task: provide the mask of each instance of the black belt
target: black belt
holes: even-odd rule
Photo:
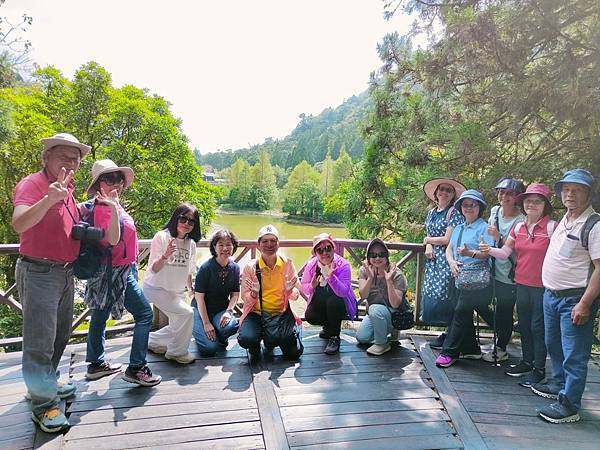
[[[53,268],[67,269],[73,266],[73,262],[62,262],[47,260],[33,258],[26,256],[21,255],[20,258],[22,261],[37,265]]]
[[[548,289],[554,296],[559,297],[575,297],[582,296],[586,290],[586,288],[571,288],[573,289],[557,290],[552,290]]]

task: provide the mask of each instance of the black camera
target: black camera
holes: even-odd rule
[[[82,241],[97,241],[101,240],[104,236],[104,230],[101,228],[92,226],[86,222],[80,221],[79,223],[72,226],[71,237],[74,239]]]

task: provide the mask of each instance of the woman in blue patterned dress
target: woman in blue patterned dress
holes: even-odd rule
[[[425,221],[426,235],[424,239],[426,260],[424,281],[422,295],[422,322],[432,326],[447,326],[450,322],[454,308],[454,304],[449,295],[451,279],[451,272],[445,254],[446,248],[453,230],[456,226],[464,221],[462,214],[453,207],[454,202],[466,188],[459,182],[450,178],[435,178],[425,183],[423,189],[428,198],[433,201],[435,205],[428,213]],[[442,348],[445,333],[429,345],[434,348]]]

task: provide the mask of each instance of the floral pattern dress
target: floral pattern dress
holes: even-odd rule
[[[422,293],[422,322],[432,326],[448,326],[455,306],[449,294],[451,278],[451,272],[445,254],[446,246],[440,245],[433,245],[435,259],[426,259],[424,282]],[[428,237],[441,237],[445,235],[448,226],[455,227],[464,221],[464,217],[453,206],[449,206],[439,212],[436,206],[428,212],[425,223]]]

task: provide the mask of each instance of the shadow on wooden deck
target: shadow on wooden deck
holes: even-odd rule
[[[517,381],[504,375],[501,369],[480,361],[463,361],[446,370],[435,368],[435,356],[421,336],[406,337],[383,357],[371,357],[357,345],[352,333],[344,331],[340,355],[329,356],[322,353],[326,342],[310,331],[304,338],[305,352],[298,364],[284,361],[276,349],[275,356],[249,361],[246,352],[232,339],[228,351],[214,358],[198,358],[194,364],[182,367],[150,352],[148,359],[152,370],[163,377],[163,383],[153,388],[143,388],[124,382],[118,375],[89,382],[85,381],[85,346],[72,346],[60,365],[78,385],[77,395],[66,407],[72,427],[65,435],[52,436],[36,430],[30,419],[29,405],[24,399],[19,353],[0,355],[0,449],[16,449],[46,446],[53,448],[203,448],[260,448],[275,449],[298,448],[390,449],[467,448],[592,448],[600,435],[600,366],[592,361],[582,409],[582,422],[562,425],[547,424],[536,417],[535,408],[548,402],[517,385]],[[112,362],[128,363],[130,337],[107,341],[107,356]]]

